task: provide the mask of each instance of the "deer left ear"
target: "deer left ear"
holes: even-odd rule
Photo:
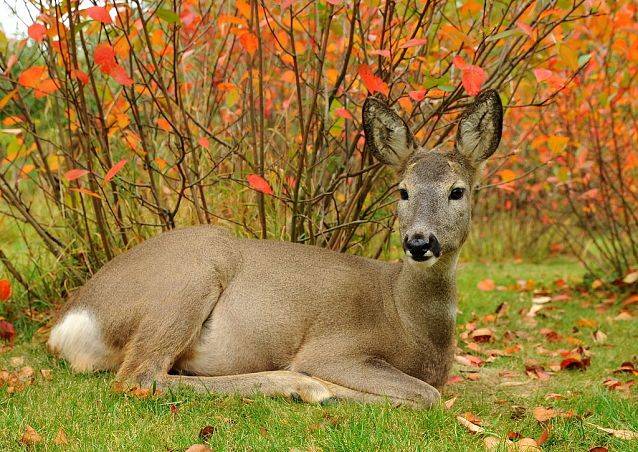
[[[456,150],[465,157],[474,165],[478,165],[490,157],[496,150],[500,142],[502,131],[503,109],[499,94],[494,90],[487,90],[480,93],[473,104],[463,113],[460,119],[456,137]]]

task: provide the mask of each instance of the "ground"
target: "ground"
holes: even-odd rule
[[[529,437],[541,442],[543,450],[588,450],[597,446],[615,450],[638,450],[638,439],[622,439],[595,427],[638,432],[637,389],[626,383],[636,378],[630,367],[616,373],[623,362],[635,362],[638,352],[638,314],[622,305],[623,295],[611,303],[609,291],[580,291],[574,288],[584,274],[576,263],[563,260],[540,264],[462,264],[459,273],[459,357],[450,384],[443,390],[443,405],[428,411],[348,403],[320,406],[258,396],[248,398],[199,395],[186,390],[155,396],[116,392],[111,374],[73,375],[63,363],[49,356],[43,348],[44,334],[21,334],[14,347],[0,354],[0,369],[5,369],[4,379],[13,378],[13,385],[0,381],[0,450],[23,448],[25,442],[44,449],[183,450],[196,443],[206,443],[214,450],[477,450],[483,449],[487,436],[503,440],[510,436],[519,450]],[[462,415],[485,430],[474,434],[457,419]],[[61,429],[64,433],[66,443],[63,447],[55,444]],[[28,426],[39,435],[30,441]],[[24,387],[14,379],[22,377]],[[498,450],[508,449],[502,442]]]

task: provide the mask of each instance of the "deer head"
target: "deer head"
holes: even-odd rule
[[[503,111],[500,99],[496,91],[488,90],[481,93],[460,117],[454,145],[430,150],[418,147],[408,126],[384,101],[376,97],[368,97],[363,107],[363,124],[367,147],[379,161],[394,166],[401,179],[398,185],[400,197],[397,208],[402,241],[407,263],[430,267],[436,263],[442,255],[452,254],[459,250],[468,235],[470,228],[473,195],[483,164],[496,150],[501,139]]]

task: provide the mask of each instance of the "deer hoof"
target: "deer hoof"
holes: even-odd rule
[[[291,397],[294,401],[296,396],[302,401],[308,403],[322,403],[332,397],[332,393],[322,384],[320,382],[309,377],[305,377],[301,382],[299,382],[291,393]]]

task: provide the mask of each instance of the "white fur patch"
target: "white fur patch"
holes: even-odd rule
[[[83,309],[68,312],[52,330],[47,344],[50,350],[69,362],[75,372],[88,372],[110,368],[109,361],[109,353],[101,335],[99,325],[93,316],[88,310]]]

